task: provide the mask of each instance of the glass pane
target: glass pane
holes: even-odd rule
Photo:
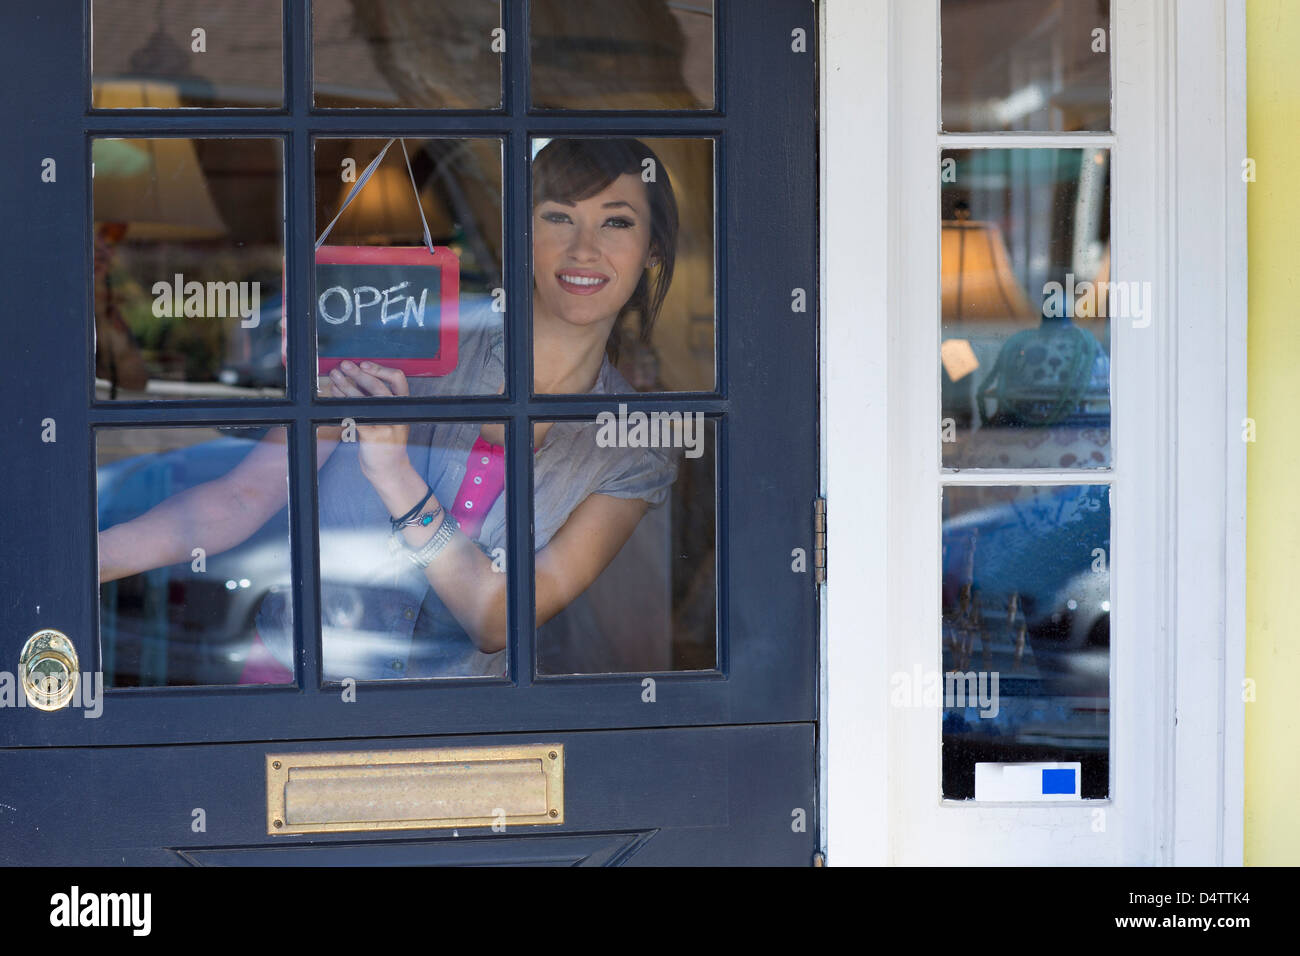
[[[1150,322],[1150,283],[1112,281],[1109,248],[1109,150],[1096,148],[944,150],[942,154],[941,232],[942,338],[941,352],[943,465],[954,468],[1105,468],[1110,466],[1110,319]]]
[[[714,0],[619,0],[530,0],[530,19],[532,66],[531,90],[533,107],[608,110],[706,110],[714,107]]]
[[[1083,799],[1108,796],[1110,553],[1110,489],[1102,484],[1045,487],[946,487],[943,498],[943,796],[951,800],[977,797],[976,764],[1077,763]],[[1015,799],[1042,799],[1048,791],[1008,795]]]
[[[358,423],[352,439],[337,426],[319,426],[318,441],[329,456],[320,470],[318,489],[323,670],[325,681],[495,676],[504,677],[507,671],[507,514],[505,437],[503,423],[445,422]],[[286,603],[265,606],[257,624],[273,655],[287,664],[291,632]],[[394,534],[393,519],[407,519]],[[412,558],[426,561],[423,570]]]
[[[714,669],[717,665],[716,425],[700,413],[631,411],[621,404],[591,421],[540,422],[535,426],[540,448],[534,461],[535,571],[539,626],[536,632],[537,669],[539,674],[628,673]]]
[[[256,637],[255,620],[262,604],[278,602],[290,622],[292,576],[286,494],[288,474],[285,427],[227,427],[101,428],[96,430],[100,594],[100,636],[106,682],[115,687],[275,683],[293,682],[290,670],[268,672]]]
[[[534,287],[532,314],[536,393],[579,393],[593,390],[595,382],[604,392],[711,391],[715,388],[714,156],[712,139],[632,138],[544,138],[533,140],[533,253]]]
[[[501,105],[501,54],[503,50],[500,3],[490,0],[467,3],[462,0],[311,0],[314,106],[329,108],[491,109]]]
[[[271,397],[285,395],[285,367],[281,348],[284,226],[282,142],[278,139],[192,138],[96,139],[92,141],[94,222],[96,397],[118,400]]]
[[[325,241],[316,251],[315,323],[321,396],[356,397],[394,393],[368,390],[347,377],[341,363],[367,360],[402,372],[412,395],[497,395],[504,388],[505,304],[502,270],[502,197],[501,142],[497,139],[358,139],[320,138],[315,141],[316,234]]]
[[[942,64],[942,129],[957,132],[1037,131],[1104,131],[1110,129],[1110,0],[941,0]]]
[[[282,0],[241,0],[237,3],[214,3],[209,0],[92,0],[92,104],[95,109],[239,107],[246,108],[279,108],[283,106]]]

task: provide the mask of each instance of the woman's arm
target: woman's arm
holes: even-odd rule
[[[628,540],[648,507],[647,501],[592,493],[576,508],[535,559],[536,626],[550,620],[591,585]],[[493,653],[506,648],[508,637],[506,574],[495,571],[493,561],[464,534],[457,534],[424,570],[427,580],[482,653]],[[410,466],[374,486],[391,514],[402,515],[422,499],[429,486]],[[405,528],[403,532],[410,547],[417,550],[437,532],[441,522],[429,528]],[[432,496],[425,506],[426,510],[439,507]]]
[[[224,475],[171,496],[138,517],[111,527],[99,533],[99,579],[102,583],[167,565],[190,560],[194,548],[203,548],[208,555],[224,552],[243,542],[287,503],[288,473],[285,428],[279,427],[271,429],[233,470]],[[340,428],[321,428],[318,433],[317,466],[322,465],[336,446]]]
[[[616,556],[649,506],[646,501],[592,493],[577,507],[535,559],[536,625],[546,622],[582,593]],[[481,652],[492,653],[505,649],[508,640],[506,575],[494,570],[493,563],[466,535],[457,534],[425,569],[426,579]],[[359,457],[362,470],[392,516],[403,515],[419,503],[431,489],[411,465],[406,448],[409,426],[400,424],[358,425],[360,441]],[[402,372],[366,362],[358,366],[347,362],[330,374],[334,396],[361,397],[368,395],[407,396],[409,387]],[[441,525],[441,520],[427,527],[407,526],[402,532],[409,547],[416,550],[430,540]],[[426,511],[436,510],[440,503],[431,495],[424,506]]]

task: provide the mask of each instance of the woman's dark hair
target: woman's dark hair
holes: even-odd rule
[[[641,141],[629,138],[558,138],[550,141],[536,156],[533,166],[533,205],[548,201],[575,202],[589,198],[601,192],[623,174],[634,174],[643,179],[647,159],[652,161],[653,179],[645,183],[650,209],[650,251],[657,263],[644,271],[634,292],[619,314],[618,321],[633,310],[639,314],[640,341],[647,342],[673,278],[679,223],[677,202],[667,173],[657,155]],[[611,347],[617,359],[616,336],[611,335]]]

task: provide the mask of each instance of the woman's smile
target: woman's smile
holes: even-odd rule
[[[567,293],[582,296],[589,296],[601,291],[610,284],[610,277],[602,273],[590,270],[576,269],[566,269],[556,275],[560,287]]]

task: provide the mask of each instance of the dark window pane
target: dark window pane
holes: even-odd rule
[[[536,631],[537,667],[540,674],[623,673],[714,669],[717,665],[716,423],[696,412],[646,413],[620,405],[592,421],[541,422],[535,427],[548,429],[534,465],[535,565],[539,618],[553,613]],[[572,601],[560,607],[552,596],[575,586],[572,569],[593,551],[601,556],[594,580]]]
[[[955,132],[1038,131],[1104,131],[1110,129],[1110,0],[942,0],[942,125],[945,130]]]
[[[1083,799],[1108,796],[1109,737],[1110,489],[1102,484],[1030,487],[946,487],[943,496],[942,658],[943,662],[943,797],[950,799],[1042,799],[1061,792],[1024,792],[1023,783],[1057,785],[1064,776],[1030,769],[1029,780],[1008,779],[1009,791],[995,797],[976,792],[977,764],[1077,763]],[[1002,777],[1005,768],[989,767],[994,779]]]
[[[292,621],[292,573],[287,512],[288,461],[284,427],[233,427],[100,428],[96,431],[100,588],[100,635],[106,683],[114,687],[279,683],[292,683],[292,668],[275,664],[259,646],[255,620],[263,603],[276,603]]]
[[[714,27],[713,0],[531,0],[532,105],[541,108],[616,110],[712,109],[714,104]]]
[[[540,393],[583,392],[591,379],[577,382],[551,375],[547,360],[557,353],[550,343],[574,343],[575,336],[604,335],[604,350],[617,373],[609,391],[710,391],[715,388],[714,151],[711,138],[541,138],[533,141],[533,238],[534,286],[532,325],[537,358],[535,390]],[[573,363],[558,363],[561,371],[572,371]]]
[[[278,108],[283,105],[282,0],[164,0],[92,0],[92,104],[95,109],[239,107],[244,108]]]
[[[284,396],[286,359],[282,350],[283,228],[284,224],[282,143],[279,139],[194,138],[96,139],[92,142],[95,263],[96,394],[101,399],[174,399]]]
[[[507,676],[507,466],[502,423],[416,421],[399,430],[382,423],[358,422],[355,441],[341,440],[338,425],[318,428],[319,447],[330,453],[318,475],[318,491],[323,671],[325,681]],[[258,625],[273,655],[287,663],[291,647],[291,625],[282,606],[266,605]],[[428,546],[427,567],[422,569],[409,556]],[[394,536],[391,520],[409,515],[406,525]]]
[[[460,0],[312,0],[313,95],[315,107],[330,108],[489,109],[501,105],[501,33],[500,3],[488,0],[467,3]]]
[[[402,372],[409,380],[412,395],[495,395],[504,387],[505,347],[505,306],[502,267],[502,201],[501,144],[498,139],[356,139],[322,138],[315,140],[316,186],[316,233],[326,241],[316,250],[314,305],[320,395],[329,397],[385,395],[384,390],[350,389],[347,380],[330,384],[342,361],[371,361]]]

